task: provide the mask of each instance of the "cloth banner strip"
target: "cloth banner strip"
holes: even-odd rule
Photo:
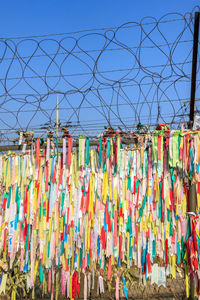
[[[0,155],[0,177],[1,183],[0,212],[0,250],[5,260],[1,262],[0,267],[7,272],[6,260],[9,264],[7,269],[12,269],[15,259],[20,261],[19,267],[21,272],[25,273],[29,281],[30,288],[34,287],[38,275],[41,282],[48,280],[48,291],[54,293],[54,281],[60,281],[62,294],[66,294],[71,297],[80,296],[79,279],[80,272],[84,273],[84,294],[87,298],[87,274],[99,270],[99,290],[104,291],[102,275],[107,269],[107,277],[109,281],[116,265],[118,269],[125,263],[127,267],[136,266],[146,279],[150,278],[154,263],[158,260],[166,268],[171,265],[172,273],[172,278],[176,278],[176,266],[185,266],[187,279],[189,273],[194,275],[197,294],[199,294],[199,266],[200,220],[198,214],[200,207],[200,132],[182,132],[177,130],[168,132],[162,131],[154,131],[151,137],[141,136],[139,141],[129,149],[122,145],[121,136],[109,137],[100,137],[98,147],[90,147],[90,140],[81,136],[79,140],[79,148],[73,148],[73,141],[70,137],[63,140],[63,151],[57,153],[56,147],[52,148],[48,138],[46,149],[40,149],[40,142],[38,138],[35,145],[30,151],[22,153],[8,153]],[[197,191],[197,206],[195,215],[188,214],[188,193],[189,181],[196,183]],[[116,278],[116,294],[119,298],[119,279],[126,295],[127,293],[125,278],[120,278],[117,271]],[[55,270],[60,269],[61,280],[57,279]],[[45,280],[45,271],[48,276]]]

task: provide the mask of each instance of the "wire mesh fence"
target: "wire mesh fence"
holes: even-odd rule
[[[117,27],[94,29],[69,33],[50,34],[41,36],[0,38],[0,123],[1,143],[12,143],[18,130],[33,130],[37,136],[46,135],[46,130],[55,131],[56,117],[56,100],[58,95],[59,105],[59,126],[69,129],[72,135],[77,136],[82,133],[88,136],[94,136],[102,132],[105,126],[130,131],[140,123],[153,127],[158,123],[168,123],[174,128],[179,127],[181,122],[188,122],[192,55],[194,12],[200,8],[196,7],[189,13],[183,14],[175,13],[167,14],[160,18],[146,17],[139,22],[129,22]],[[197,97],[199,93],[199,56],[198,59],[197,82]]]

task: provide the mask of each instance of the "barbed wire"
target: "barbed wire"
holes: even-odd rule
[[[15,136],[15,132],[31,130],[45,133],[47,129],[55,130],[56,108],[56,98],[59,97],[59,111],[60,127],[67,127],[72,135],[96,135],[103,131],[105,126],[110,127],[116,127],[126,131],[132,129],[140,123],[152,127],[159,123],[168,123],[175,128],[179,127],[180,123],[188,121],[193,39],[194,11],[199,11],[199,7],[195,7],[191,12],[185,14],[175,13],[167,14],[160,18],[146,17],[139,22],[129,22],[117,27],[91,29],[73,32],[19,37],[10,37],[0,38],[0,131],[1,143],[11,140],[10,136]],[[198,78],[200,70],[199,57],[198,58],[197,81],[197,97],[200,89],[200,82]]]

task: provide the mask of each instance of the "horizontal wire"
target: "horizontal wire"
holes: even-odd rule
[[[80,73],[78,73],[53,75],[28,76],[14,77],[7,77],[6,80],[10,81],[14,80],[29,79],[36,79],[41,78],[39,79],[45,78],[43,79],[50,78],[54,78],[67,77],[89,75],[93,75],[93,71],[90,72]],[[188,62],[181,63],[165,64],[146,66],[142,66],[143,69],[152,68],[156,68],[172,66],[176,66],[190,64],[193,62],[191,61],[186,61]],[[112,73],[128,71],[139,70],[142,68],[140,67],[136,67],[132,68],[125,68],[112,70],[100,71],[97,72],[97,76],[99,74]],[[4,78],[0,78],[1,81],[3,81],[6,79]]]
[[[92,127],[92,130],[100,129],[104,126],[108,127],[106,126],[108,125],[102,122],[102,124],[98,124],[94,123],[90,124],[86,124],[83,128],[88,128]],[[30,127],[28,131],[41,132],[44,132],[49,130],[49,129],[48,125],[46,128],[42,128]],[[16,133],[18,131],[23,131],[23,130],[19,128],[17,129],[0,129],[0,132],[14,134],[12,133]],[[110,122],[112,126],[119,126],[119,127],[123,124],[117,123],[113,123],[113,121],[111,118]],[[130,127],[137,126],[137,124],[133,124],[135,123],[129,124],[127,122],[126,126],[127,128]],[[81,127],[81,124],[75,124],[73,123],[68,125],[70,125],[70,128],[74,126],[77,127],[77,125],[80,125]],[[172,114],[163,114],[163,116],[167,117],[171,117],[174,115]],[[178,114],[177,117],[189,116],[187,115],[189,114],[182,115],[184,114]],[[79,129],[73,128],[73,131],[77,132],[78,131],[82,130],[81,128]],[[144,117],[146,116],[142,117],[142,121],[148,120],[148,117]],[[156,119],[157,117],[157,115],[152,115],[152,119]],[[67,128],[67,126],[65,127],[61,127],[62,123],[59,127],[61,129],[63,128]],[[27,130],[24,129],[24,131],[27,131]],[[41,126],[39,127],[42,127],[42,123]],[[56,130],[56,129],[57,128],[53,129]]]
[[[29,97],[33,96],[34,97],[38,96],[41,98],[45,96],[48,96],[58,94],[65,95],[76,92],[83,94],[82,93],[90,91],[114,89],[117,89],[127,87],[138,86],[138,87],[142,86],[155,85],[160,85],[161,83],[159,82],[153,81],[150,83],[140,83],[136,84],[136,83],[127,84],[123,84],[122,82],[118,82],[118,84],[120,83],[120,86],[116,86],[112,85],[105,87],[90,88],[85,90],[86,91],[82,91],[78,89],[77,90],[64,92],[57,90],[58,91],[49,92],[42,94],[43,93],[37,94],[32,94],[34,93],[27,94],[29,93],[24,94],[20,93],[14,94],[8,92],[0,95],[0,98],[4,97],[8,97],[8,96],[12,97],[17,96],[24,96]],[[166,80],[162,79],[162,85],[163,84],[169,83],[173,83],[173,82],[177,84],[179,82],[190,82],[188,78],[188,80],[182,79],[184,77],[180,77],[180,78],[173,81],[174,80]],[[190,76],[190,74],[185,74],[185,76]],[[200,82],[200,80],[196,80],[196,82]]]
[[[117,29],[122,26],[115,26],[111,27],[95,28],[93,28],[82,30],[69,32],[61,33],[54,33],[39,35],[20,36],[16,37],[17,36],[11,37],[1,37],[0,39],[7,39],[5,40],[14,39],[23,39],[36,38],[40,38],[54,36],[58,36],[75,34],[88,32],[95,31],[100,31]],[[157,24],[158,22],[159,21],[153,21],[155,22],[150,22],[141,24],[139,23],[137,24],[124,26],[123,29],[126,28],[132,28],[140,26]],[[179,21],[184,21],[187,19],[183,18],[178,18],[176,19],[172,19],[160,21],[159,22],[160,23],[167,23]],[[189,20],[194,19],[191,16]]]
[[[94,125],[99,124],[103,125],[105,124],[105,120],[103,119],[99,119],[95,120],[83,120],[80,122],[76,121],[70,122],[66,122],[63,120],[62,122],[60,119],[60,126],[64,127],[65,125],[70,127],[71,126],[76,126],[81,125],[85,123],[88,124],[85,126],[89,125]],[[118,118],[112,118],[110,121],[111,123],[115,121],[119,121]],[[38,128],[44,126],[44,125],[48,125],[49,124],[46,123],[38,125]],[[125,116],[123,117],[127,119],[125,120],[129,120],[134,118],[133,117],[129,117]],[[164,116],[174,116],[171,114],[164,114]],[[157,115],[153,115],[152,113],[152,117],[157,117]],[[36,129],[37,129],[37,127],[33,127]],[[148,117],[145,118],[148,119]],[[183,115],[178,115],[181,116]],[[186,113],[185,115],[187,115]],[[120,125],[119,123],[118,125]],[[82,125],[84,126],[86,125]],[[92,122],[94,123],[91,123]]]
[[[67,50],[64,52],[48,53],[48,57],[50,56],[72,54],[81,54],[85,53],[85,54],[89,53],[93,53],[98,52],[103,50],[101,49],[91,49],[93,50],[74,51],[69,51]],[[47,55],[45,54],[41,54],[26,56],[17,56],[15,52],[13,57],[8,57],[0,58],[0,62],[2,59],[3,61],[12,60],[20,60],[30,58],[34,58],[47,57]],[[171,42],[167,43],[153,46],[136,46],[128,47],[128,50],[135,49],[148,49],[159,48],[176,44],[176,42]],[[127,52],[127,48],[122,47],[123,48],[106,48],[102,51],[122,51],[126,50]],[[186,43],[191,42],[192,44],[193,40],[185,40],[183,41],[179,41],[178,44]]]
[[[104,108],[106,108],[118,106],[122,106],[139,105],[149,104],[162,103],[174,102],[187,101],[191,99],[189,98],[184,98],[180,99],[170,99],[170,101],[166,99],[167,100],[162,100],[156,101],[158,100],[152,101],[134,102],[125,103],[111,104],[104,105]],[[95,105],[91,106],[81,106],[81,109],[89,109],[102,108],[102,105]],[[74,108],[68,107],[61,107],[58,109],[63,110],[76,110],[80,109],[79,105],[78,107],[72,107]],[[41,113],[43,111],[41,110],[48,111],[55,111],[56,108],[51,109],[49,108],[40,108]],[[37,109],[35,110],[20,110],[20,113],[29,112],[34,112],[38,111]],[[10,113],[11,112],[6,112],[0,111],[0,114]],[[12,113],[19,113],[19,110],[13,111],[12,109]],[[0,108],[1,110],[1,106]]]

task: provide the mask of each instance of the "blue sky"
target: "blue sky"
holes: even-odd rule
[[[22,35],[28,35],[65,32],[87,29],[93,27],[111,26],[120,25],[125,22],[134,20],[138,21],[142,18],[149,15],[152,16],[159,17],[168,12],[181,12],[190,11],[194,6],[199,4],[199,0],[170,0],[164,1],[160,0],[142,0],[138,1],[130,0],[75,0],[71,1],[67,0],[31,0],[10,0],[6,1],[1,1],[0,35],[2,37]]]
[[[64,62],[62,72],[67,75],[68,82],[62,80],[51,93],[52,89],[47,89],[43,81],[36,77],[48,75],[47,81],[51,87],[57,84],[57,78],[51,78],[60,74],[55,64],[48,66],[50,62],[41,49],[37,49],[36,56],[29,63],[28,58],[21,60],[21,66],[15,58],[10,68],[8,58],[12,57],[12,53],[8,48],[5,56],[0,65],[0,95],[1,99],[0,106],[0,130],[20,128],[24,129],[39,128],[50,120],[55,122],[55,111],[56,95],[55,90],[59,90],[60,119],[62,123],[69,122],[76,125],[79,119],[84,128],[88,126],[88,136],[97,133],[107,124],[106,118],[111,120],[113,125],[123,127],[123,121],[130,126],[139,122],[147,125],[150,121],[148,115],[151,111],[151,122],[157,123],[158,108],[156,103],[157,99],[164,101],[159,109],[161,114],[166,117],[166,122],[170,122],[173,116],[179,109],[177,102],[169,103],[168,99],[188,99],[190,95],[190,88],[189,77],[191,73],[191,52],[188,58],[188,63],[184,65],[184,79],[187,79],[187,83],[179,81],[177,86],[171,87],[166,79],[173,81],[175,77],[167,78],[171,70],[168,66],[164,71],[160,68],[158,73],[162,72],[162,88],[157,95],[155,85],[151,90],[148,85],[153,80],[160,80],[156,74],[141,71],[135,80],[136,86],[126,86],[127,81],[134,85],[134,80],[130,81],[137,71],[137,66],[132,54],[122,49],[118,51],[105,51],[98,61],[98,72],[105,72],[114,70],[114,73],[98,73],[94,82],[90,75],[78,76],[77,73],[92,73],[93,67],[93,60],[97,59],[99,53],[92,53],[90,57],[80,52],[80,48],[75,47],[75,56],[71,56]],[[0,32],[0,38],[18,37],[70,32],[106,27],[118,26],[127,22],[139,22],[143,17],[151,16],[158,19],[164,15],[173,12],[183,14],[192,10],[200,2],[196,0],[169,0],[165,1],[151,0],[138,1],[130,0],[98,0],[58,1],[53,0],[13,1],[2,1],[1,5]],[[157,49],[144,48],[140,56],[140,61],[143,66],[161,65],[167,63],[167,57],[172,49],[168,49],[164,46],[161,51]],[[180,22],[164,24],[165,28],[161,26],[164,37],[157,30],[151,35],[158,45],[168,42],[172,42],[182,28]],[[182,63],[192,46],[192,33],[188,31],[182,36],[182,41],[186,41],[173,50],[174,63]],[[140,40],[140,34],[135,27],[117,32],[119,39],[130,47],[137,46]],[[99,49],[103,47],[104,39],[99,35],[92,34],[80,40],[79,46],[86,50]],[[22,57],[29,57],[35,49],[34,41],[27,41],[14,40],[15,44],[19,42],[17,49]],[[57,46],[53,41],[46,41],[41,44],[43,49],[50,53],[56,52]],[[113,112],[108,105],[105,112],[101,105],[100,96],[107,103],[112,104]],[[128,69],[136,65],[136,69],[130,74],[125,71],[115,72],[119,69]],[[78,118],[71,106],[78,107],[82,103]],[[62,62],[63,55],[58,54],[55,61],[59,66]],[[182,70],[175,67],[174,73],[181,79]],[[112,89],[114,81],[117,81],[125,87],[119,91],[119,85],[114,85],[115,90]],[[139,104],[130,106],[127,101],[134,103],[148,101],[143,105]],[[149,40],[145,39],[143,46],[153,46]],[[13,78],[22,76],[22,68],[24,77],[22,81]],[[63,44],[70,50],[70,40]],[[137,85],[141,81],[143,87],[139,92]],[[119,45],[111,44],[108,48],[119,48]],[[68,92],[67,98],[62,98],[62,93]],[[120,117],[117,111],[117,104],[120,104]],[[3,55],[4,47],[0,47],[0,56]],[[151,101],[156,101],[152,107],[147,106]],[[3,80],[7,75],[6,90]],[[41,94],[48,94],[48,97],[41,98]],[[178,18],[178,15],[172,15],[168,18]],[[92,87],[95,93],[86,91]],[[61,40],[64,36],[60,36],[53,39]],[[38,108],[38,102],[42,111],[36,112]],[[97,109],[90,108],[93,105],[98,105]],[[31,68],[25,68],[26,61]],[[50,117],[45,113],[53,111]],[[80,59],[84,60],[88,65],[83,64]],[[153,19],[146,19],[147,23]],[[22,93],[22,96],[14,96]],[[180,105],[185,105],[183,101]]]

